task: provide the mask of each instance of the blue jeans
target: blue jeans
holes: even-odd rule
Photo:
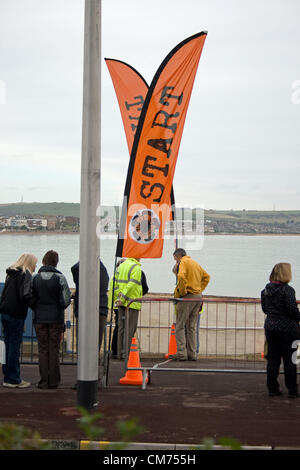
[[[17,319],[9,315],[3,314],[2,313],[1,317],[3,328],[3,333],[6,352],[6,364],[2,364],[2,369],[4,377],[4,383],[17,384],[21,382],[20,373],[20,364],[19,359],[25,320]]]

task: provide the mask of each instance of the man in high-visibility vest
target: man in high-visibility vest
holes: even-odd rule
[[[123,262],[121,263],[118,269],[118,289],[119,291],[118,298],[115,304],[118,306],[118,359],[125,359],[125,343],[126,339],[124,338],[125,328],[125,318],[126,306],[130,303],[128,311],[129,318],[128,319],[128,337],[127,350],[129,354],[132,338],[137,330],[138,317],[141,306],[140,301],[129,303],[135,299],[141,298],[143,294],[142,283],[142,275],[140,259],[132,258],[128,258]]]
[[[175,331],[177,348],[177,353],[169,358],[175,360],[191,360],[193,361],[197,359],[196,330],[197,321],[201,307],[202,292],[206,287],[209,282],[210,278],[209,274],[194,260],[186,254],[185,249],[178,248],[174,251],[173,256],[178,266],[177,277],[177,283],[173,297],[184,300],[176,303],[176,327]],[[189,301],[183,301],[187,299]]]

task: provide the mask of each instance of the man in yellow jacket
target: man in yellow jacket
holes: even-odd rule
[[[134,299],[142,298],[143,294],[142,283],[142,275],[140,259],[128,258],[121,263],[118,269],[118,298],[115,304],[118,308],[118,359],[125,359],[126,338],[125,340],[125,316],[126,306],[130,303],[130,304],[128,311],[129,318],[128,319],[128,336],[127,351],[129,355],[131,342],[137,328],[139,312],[141,308],[141,302],[130,302]]]
[[[174,251],[173,256],[178,267],[177,272],[177,283],[174,294],[174,298],[183,299],[176,304],[176,332],[177,354],[169,357],[174,360],[197,360],[196,343],[196,328],[199,311],[201,307],[202,292],[209,283],[210,277],[208,273],[181,248],[178,248]],[[185,301],[185,299],[196,299],[193,301]]]

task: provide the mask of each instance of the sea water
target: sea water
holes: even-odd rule
[[[198,247],[188,243],[185,239],[179,240],[178,246],[185,248],[190,256],[197,261],[211,275],[211,281],[203,294],[221,296],[248,297],[260,298],[260,292],[267,282],[273,266],[279,262],[289,262],[292,266],[293,278],[291,285],[295,288],[297,296],[300,300],[300,236],[286,235],[206,235]],[[15,262],[22,253],[29,252],[35,254],[38,258],[38,269],[41,265],[42,257],[48,250],[53,249],[59,253],[59,261],[58,268],[67,277],[70,287],[74,287],[70,267],[79,260],[79,234],[58,233],[32,234],[7,234],[0,234],[0,282],[4,282],[6,268]],[[165,239],[162,259],[141,259],[143,269],[147,277],[150,293],[172,293],[175,285],[175,277],[171,270],[174,264],[173,253],[175,247],[173,238]],[[99,242],[101,258],[106,267],[110,277],[113,276],[117,238],[113,236],[104,236]]]

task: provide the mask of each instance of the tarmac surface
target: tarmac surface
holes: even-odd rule
[[[236,439],[244,446],[266,446],[272,449],[283,448],[300,449],[300,398],[288,398],[282,373],[279,380],[284,395],[277,397],[269,397],[267,393],[265,373],[251,373],[178,371],[179,368],[203,368],[202,360],[195,362],[168,362],[159,367],[175,368],[176,371],[155,371],[151,373],[151,380],[144,391],[141,386],[121,385],[120,378],[124,376],[124,363],[111,359],[108,386],[104,388],[101,379],[102,371],[100,367],[99,394],[99,401],[95,411],[103,414],[100,424],[104,431],[98,440],[105,441],[120,441],[120,436],[115,423],[137,417],[144,431],[133,439],[136,443],[184,444],[192,446],[199,445],[207,438],[212,438],[216,444],[219,438],[224,437]],[[79,441],[88,439],[79,426],[80,414],[77,407],[77,392],[70,387],[76,382],[77,370],[76,365],[61,365],[62,380],[59,389],[40,390],[35,385],[39,379],[38,365],[21,365],[22,379],[30,381],[32,385],[25,389],[8,389],[0,386],[0,422],[12,422],[37,431],[45,439],[67,441]],[[142,367],[151,366],[164,360],[143,360]]]

